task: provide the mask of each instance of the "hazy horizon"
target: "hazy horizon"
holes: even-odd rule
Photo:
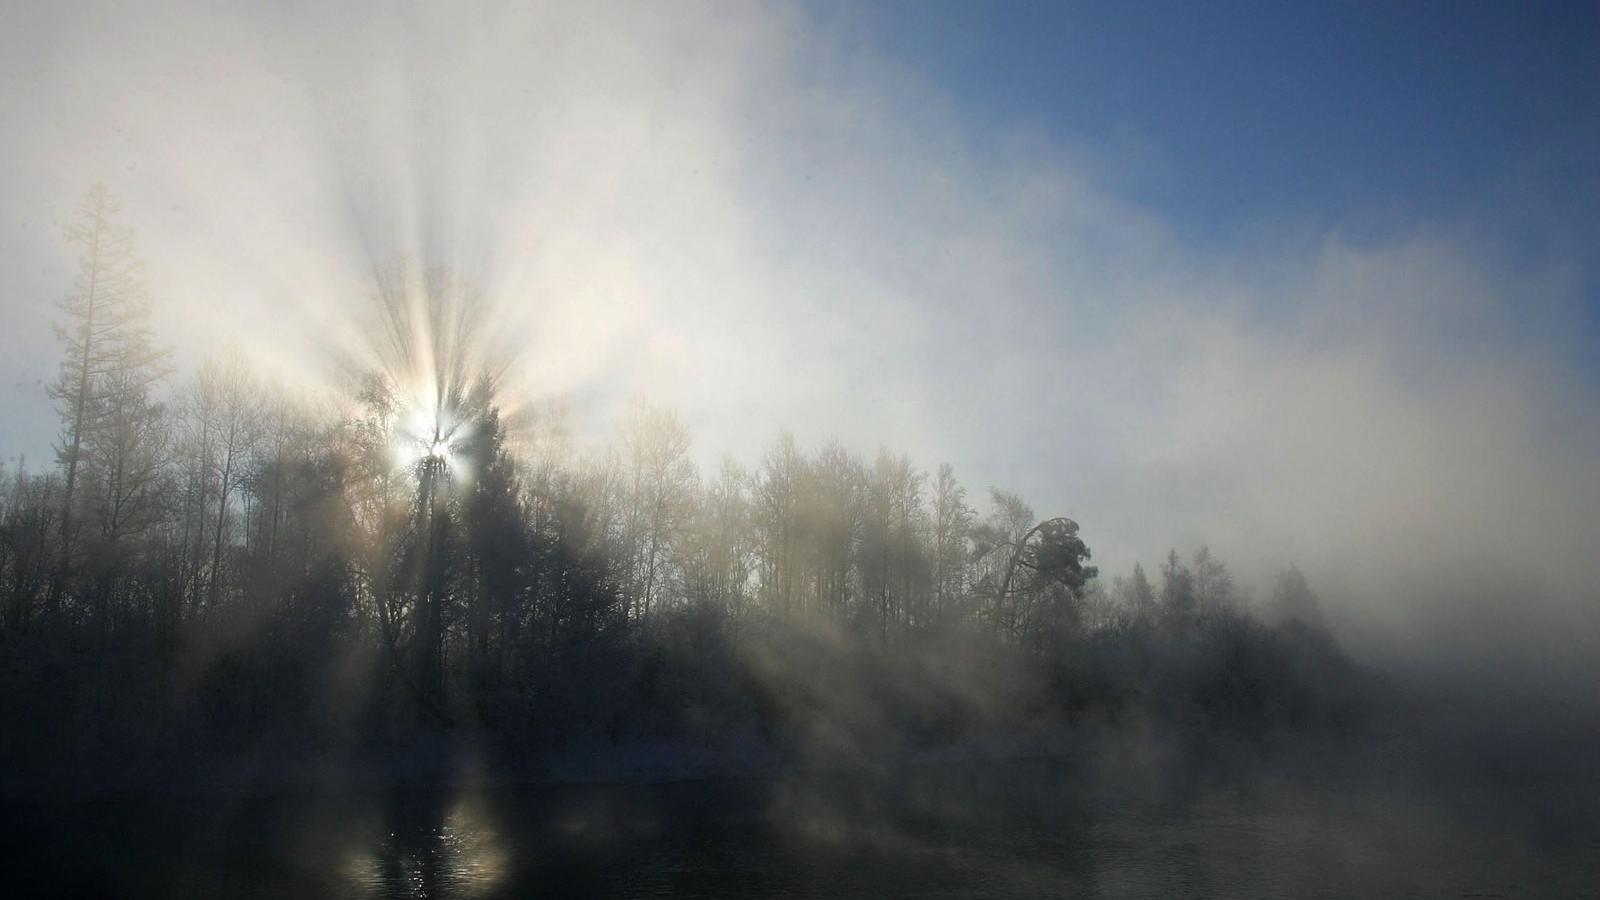
[[[482,289],[488,307],[481,333],[517,353],[504,396],[509,405],[563,404],[584,439],[606,442],[635,397],[679,411],[706,472],[726,453],[752,465],[782,427],[811,449],[833,436],[868,457],[882,445],[931,471],[947,460],[977,497],[989,484],[1024,494],[1041,514],[1076,518],[1105,579],[1206,543],[1255,587],[1290,562],[1305,570],[1355,643],[1386,659],[1513,661],[1535,682],[1587,691],[1600,638],[1600,352],[1599,14],[1549,6],[1528,17],[1448,11],[1336,16],[1309,26],[1270,8],[1160,17],[1087,6],[1049,16],[1024,6],[969,28],[959,15],[916,17],[903,5],[776,4],[282,7],[15,3],[0,42],[0,305],[1,459],[47,469],[59,423],[43,388],[56,374],[55,301],[70,289],[75,255],[60,233],[90,183],[107,183],[139,237],[158,341],[173,349],[178,384],[207,356],[235,347],[275,379],[314,390],[332,385],[334,360],[375,361],[362,329],[373,269],[404,259],[447,268]],[[1437,27],[1454,37],[1434,48],[1403,40]]]

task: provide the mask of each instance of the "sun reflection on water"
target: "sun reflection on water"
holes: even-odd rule
[[[343,869],[351,896],[424,898],[489,896],[506,881],[510,856],[501,835],[478,798],[465,793],[456,797],[447,808],[432,815],[396,814],[370,840],[348,852]]]

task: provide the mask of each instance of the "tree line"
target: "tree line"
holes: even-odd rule
[[[548,736],[578,721],[616,736],[644,720],[680,723],[688,708],[720,710],[720,726],[771,714],[794,699],[761,679],[753,658],[799,654],[794,642],[827,639],[885,659],[914,658],[959,644],[995,658],[1047,662],[1080,703],[1147,676],[1150,665],[1126,662],[1127,649],[1198,646],[1219,633],[1234,643],[1291,628],[1323,634],[1314,596],[1297,569],[1284,572],[1269,603],[1254,609],[1220,560],[1203,548],[1188,562],[1171,553],[1153,585],[1142,567],[1104,584],[1076,521],[1038,515],[1020,495],[993,488],[979,508],[948,464],[930,470],[887,450],[865,459],[834,440],[809,451],[785,431],[752,466],[729,458],[707,473],[693,463],[689,430],[673,412],[636,403],[608,447],[580,452],[558,409],[503,416],[493,370],[470,357],[471,292],[449,276],[399,267],[375,286],[384,367],[361,374],[349,396],[334,404],[302,402],[233,358],[206,362],[191,376],[178,376],[149,331],[149,301],[130,232],[105,189],[92,189],[66,235],[81,256],[74,287],[60,304],[61,367],[49,390],[62,420],[54,467],[0,473],[0,640],[30,686],[64,655],[100,666],[99,707],[160,708],[167,721],[200,714],[204,731],[222,719],[307,717],[348,681],[367,699],[341,702],[353,722],[415,718],[430,727],[465,725]],[[198,696],[218,708],[192,714]]]

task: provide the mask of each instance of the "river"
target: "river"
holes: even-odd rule
[[[1232,779],[1184,788],[1093,784],[1051,762],[934,768],[893,779],[839,774],[655,784],[528,786],[291,793],[226,801],[196,797],[9,805],[1,854],[6,896],[479,898],[483,897],[1066,897],[1127,898],[1160,897],[1600,897],[1600,846],[1589,810],[1594,785],[1549,786],[1553,804],[1507,804],[1490,794],[1433,794],[1431,802],[1395,789]]]

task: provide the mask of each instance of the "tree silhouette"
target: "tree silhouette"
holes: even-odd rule
[[[140,416],[126,407],[144,403],[146,390],[165,373],[162,354],[151,347],[148,326],[148,307],[141,278],[141,264],[134,252],[134,231],[119,221],[120,207],[103,185],[96,185],[84,196],[76,217],[66,228],[67,241],[80,252],[76,286],[57,306],[66,319],[56,330],[63,343],[63,356],[57,378],[48,390],[64,425],[57,458],[65,471],[57,565],[46,602],[46,619],[54,624],[68,583],[78,536],[76,521],[80,475],[87,452],[112,456],[110,477],[116,478],[115,457],[133,448],[109,448],[104,445],[131,440],[142,429],[134,420]]]
[[[1223,562],[1202,546],[1188,566],[1172,550],[1153,588],[1140,565],[1105,592],[1077,521],[1038,515],[1020,495],[991,488],[986,511],[975,510],[949,464],[927,473],[909,455],[882,449],[868,462],[836,439],[810,451],[781,431],[752,470],[730,458],[704,478],[689,455],[690,432],[670,410],[635,406],[609,446],[582,451],[556,407],[505,413],[504,365],[480,339],[482,295],[461,276],[401,263],[374,275],[372,348],[364,375],[342,405],[318,406],[266,384],[234,350],[167,392],[163,356],[152,350],[132,238],[105,191],[91,191],[68,238],[83,253],[75,292],[67,299],[61,372],[50,390],[63,420],[58,473],[3,472],[0,489],[0,668],[29,689],[0,691],[5,719],[47,725],[0,743],[0,761],[77,760],[223,758],[264,741],[308,756],[337,747],[357,758],[415,735],[468,726],[511,760],[587,742],[760,740],[793,751],[955,739],[976,727],[1025,730],[1054,716],[1121,715],[1137,704],[1151,716],[1189,723],[1196,708],[1229,727],[1257,727],[1290,708],[1300,724],[1348,717],[1348,690],[1306,678],[1350,679],[1300,571],[1285,571],[1263,616],[1254,615]]]

